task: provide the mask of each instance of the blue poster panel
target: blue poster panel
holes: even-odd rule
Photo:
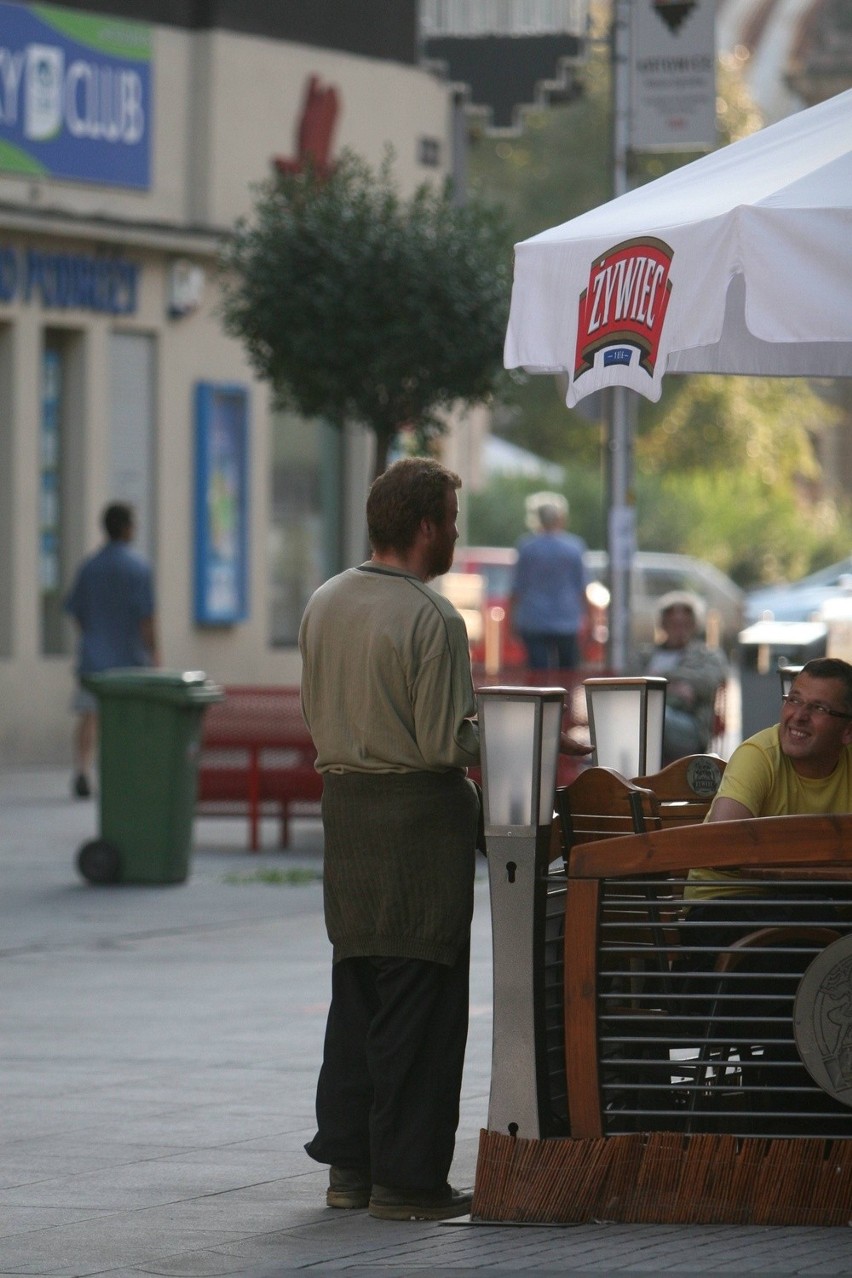
[[[244,386],[203,382],[196,386],[195,558],[195,619],[198,624],[218,625],[234,623],[246,619],[248,611],[248,390]]]
[[[39,5],[31,7],[0,2],[0,170],[37,178],[50,177],[144,189],[151,187],[151,140],[153,129],[152,31],[147,25],[108,15],[98,15]]]

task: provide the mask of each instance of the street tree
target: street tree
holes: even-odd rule
[[[447,415],[454,405],[487,401],[500,374],[510,285],[511,243],[502,211],[477,196],[460,206],[447,185],[422,185],[407,199],[400,194],[392,173],[393,156],[389,151],[377,172],[352,153],[344,153],[329,175],[312,172],[278,173],[259,186],[251,215],[239,221],[222,254],[225,329],[243,342],[254,370],[272,385],[276,404],[339,426],[357,421],[374,430],[376,442],[376,474],[384,470],[390,445],[402,429],[422,452],[446,429]]]

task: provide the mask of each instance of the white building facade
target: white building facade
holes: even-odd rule
[[[364,555],[363,503],[372,463],[366,434],[272,414],[268,388],[254,377],[239,343],[225,336],[218,313],[217,253],[223,237],[252,204],[252,185],[268,176],[276,159],[298,160],[299,128],[311,123],[311,99],[333,109],[333,152],[348,146],[375,166],[390,143],[401,188],[442,177],[451,164],[452,92],[417,63],[416,5],[403,0],[327,0],[315,4],[257,0],[91,0],[87,5],[0,4],[0,763],[63,762],[71,753],[74,632],[60,605],[79,561],[102,541],[99,518],[109,500],[132,500],[139,516],[138,547],[154,564],[162,661],[168,668],[203,669],[220,683],[295,683],[300,678],[296,634],[305,598],[329,574]]]

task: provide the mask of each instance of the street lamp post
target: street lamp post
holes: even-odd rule
[[[662,749],[667,679],[660,677],[591,678],[584,681],[591,741],[595,750],[595,761],[599,766],[611,768],[627,778],[646,775],[658,771],[662,765]]]
[[[482,764],[485,833],[488,858],[493,940],[493,1032],[491,1088],[488,1113],[488,1129],[533,1139],[541,1136],[547,1091],[544,1045],[544,966],[541,960],[551,830],[565,689],[557,688],[494,687],[479,689],[478,702]]]

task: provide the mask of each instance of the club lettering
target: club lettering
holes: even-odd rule
[[[0,125],[15,126],[22,117],[23,104],[27,93],[28,122],[25,135],[38,140],[55,136],[63,123],[72,136],[131,146],[144,140],[146,123],[142,78],[135,70],[77,59],[63,71],[60,51],[49,46],[31,45],[16,51],[0,46]],[[55,86],[45,81],[52,71],[55,77]],[[34,122],[34,110],[40,118]]]
[[[142,104],[142,89],[140,77],[133,71],[94,65],[76,60],[68,69],[65,87],[65,118],[70,133],[76,137],[85,137],[132,145],[140,139],[144,132],[144,116]]]

